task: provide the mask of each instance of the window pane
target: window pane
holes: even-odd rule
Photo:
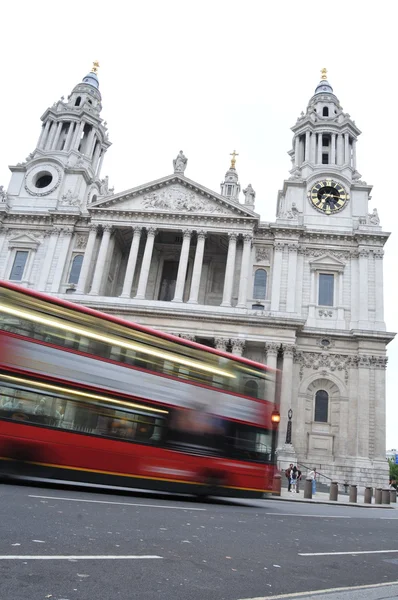
[[[75,284],[77,284],[79,279],[81,269],[83,261],[83,255],[76,255],[73,259],[72,265],[69,277],[68,283]]]
[[[320,390],[316,393],[315,400],[315,416],[314,420],[318,422],[328,422],[328,394],[325,390]]]
[[[319,273],[319,299],[318,301],[319,305],[328,306],[333,306],[334,302],[334,274],[325,274]]]
[[[264,299],[266,295],[267,272],[263,269],[258,269],[255,274],[254,282],[253,297],[256,299]]]
[[[10,280],[18,281],[22,281],[24,271],[28,256],[28,251],[17,251],[15,257],[13,265],[11,271],[10,276]]]

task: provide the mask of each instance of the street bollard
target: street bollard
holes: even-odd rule
[[[281,496],[281,474],[277,472],[278,473],[275,473],[273,480],[273,488],[272,495],[275,496]]]
[[[382,488],[376,488],[375,495],[375,504],[381,504],[382,502]]]
[[[390,505],[390,490],[388,489],[383,489],[382,492],[382,504]]]
[[[368,486],[366,488],[365,486],[364,499],[364,503],[369,504],[373,503],[372,502],[372,497],[373,491],[372,487]]]
[[[332,501],[337,501],[338,499],[338,482],[332,481],[330,488],[330,495],[329,499]]]
[[[312,499],[312,480],[309,478],[308,477],[305,481],[304,490],[304,498],[307,499]]]
[[[353,484],[351,484],[350,487],[349,502],[357,503],[357,485]]]
[[[390,489],[390,502],[392,503],[396,503],[397,501],[397,490],[395,489]]]

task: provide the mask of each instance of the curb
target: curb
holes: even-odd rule
[[[298,498],[298,499],[279,497],[270,495],[265,497],[265,499],[269,500],[284,501],[282,502],[300,503],[315,504],[322,505],[320,504],[335,506],[342,506],[355,508],[376,509],[394,509],[398,508],[398,506],[386,505],[382,505],[353,503],[334,501],[326,500],[308,499],[304,499]]]

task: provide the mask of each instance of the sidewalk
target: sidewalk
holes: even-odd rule
[[[349,494],[339,493],[337,501],[331,501],[329,498],[329,493],[323,492],[318,492],[310,499],[304,499],[304,489],[300,489],[299,493],[295,492],[288,492],[285,484],[281,491],[281,496],[275,496],[269,495],[266,499],[271,499],[302,503],[308,503],[325,504],[345,506],[380,509],[398,509],[398,503],[393,503],[389,505],[385,504],[374,504],[374,496],[372,499],[372,504],[364,504],[364,493],[359,491],[357,497],[357,503],[349,502]]]

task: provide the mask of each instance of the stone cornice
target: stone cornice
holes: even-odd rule
[[[250,314],[231,314],[197,310],[193,309],[193,305],[189,305],[190,310],[180,310],[175,307],[165,307],[134,304],[115,304],[114,298],[109,297],[109,304],[100,299],[96,303],[91,297],[85,296],[78,299],[73,298],[69,295],[65,295],[59,294],[58,296],[67,300],[114,315],[119,315],[128,314],[130,318],[132,313],[136,315],[144,316],[157,317],[161,316],[170,319],[174,319],[186,321],[188,317],[190,322],[201,322],[205,319],[207,324],[216,323],[221,323],[230,324],[234,326],[241,325],[247,325],[260,326],[262,331],[264,326],[275,327],[283,329],[289,329],[294,331],[301,330],[305,323],[305,319],[295,318],[289,318],[270,316],[267,312],[259,324],[259,319],[260,313]],[[259,340],[263,334],[259,333]]]

